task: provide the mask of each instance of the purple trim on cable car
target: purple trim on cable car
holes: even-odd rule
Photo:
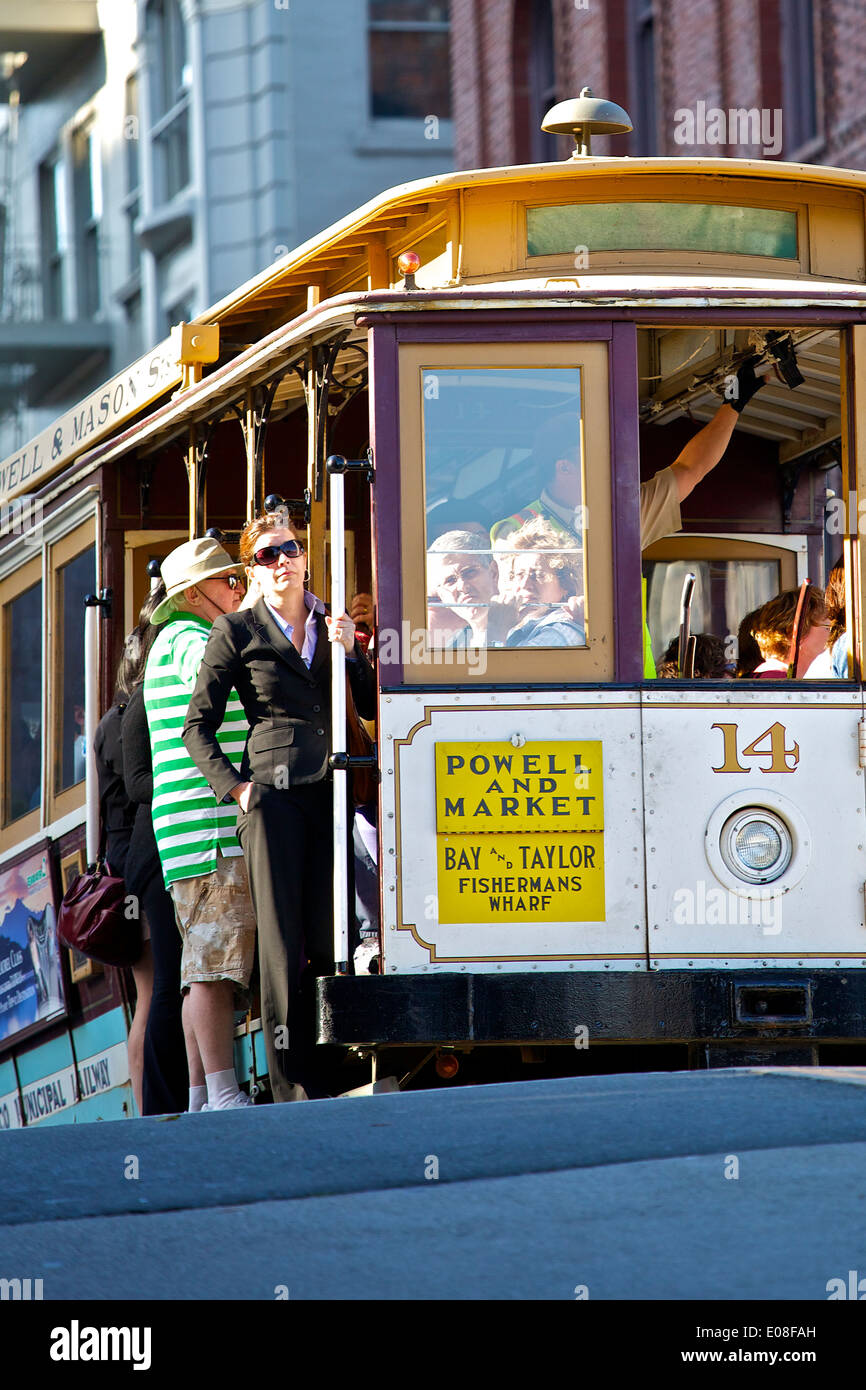
[[[396,332],[392,326],[378,325],[369,334],[369,372],[371,443],[376,473],[371,495],[374,574],[378,575],[377,590],[377,633],[386,629],[400,633],[403,603],[401,572],[401,508],[399,428],[399,364]],[[384,661],[379,658],[379,683],[384,686],[403,684],[403,664]]]
[[[763,303],[741,307],[683,305],[667,308],[663,307],[599,304],[597,298],[583,304],[576,298],[572,304],[536,309],[526,308],[512,309],[515,317],[506,321],[515,327],[519,324],[550,323],[553,318],[568,324],[604,320],[608,322],[665,323],[694,326],[697,316],[700,325],[741,323],[753,326],[756,321],[769,327],[786,325],[805,326],[815,323],[841,324],[866,322],[866,308],[851,309],[836,303],[821,309],[807,303],[798,308],[774,307]],[[443,327],[447,325],[466,326],[502,323],[509,304],[500,300],[502,307],[495,309],[431,310],[411,313],[369,309],[359,311],[357,322],[360,326],[402,325],[401,339],[409,327],[418,328],[429,318]],[[798,293],[789,297],[800,299],[809,297]],[[447,337],[452,340],[454,336],[452,328]],[[626,296],[610,296],[621,300]],[[659,298],[671,297],[659,293]]]
[[[615,680],[630,682],[643,680],[643,627],[641,603],[640,487],[638,410],[637,339],[635,325],[619,323],[613,326],[609,363],[612,548],[613,577]]]
[[[404,316],[389,316],[388,321],[396,324],[398,342],[458,343],[462,342],[581,341],[605,341],[611,338],[611,324],[606,320],[600,321],[598,316],[588,320],[583,316],[571,316],[567,323],[559,323],[549,311],[546,315],[521,315],[520,320],[503,321],[501,314],[481,315],[471,312],[456,319],[437,313],[419,323],[415,315],[409,323]],[[497,329],[492,333],[489,326],[494,324]]]

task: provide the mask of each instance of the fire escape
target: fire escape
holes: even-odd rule
[[[84,0],[31,0],[28,5],[0,0],[0,422],[5,444],[15,447],[20,443],[24,411],[38,405],[52,408],[74,390],[74,382],[103,364],[113,344],[110,324],[98,317],[99,226],[81,228],[81,219],[73,214],[79,194],[73,150],[58,137],[59,161],[35,166],[22,131],[29,108],[53,98],[60,75],[98,50],[102,42],[95,3]],[[24,214],[27,199],[39,198],[39,218],[36,224]]]

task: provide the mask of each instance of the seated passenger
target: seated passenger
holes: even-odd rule
[[[831,570],[825,592],[826,617],[830,625],[827,646],[819,654],[806,673],[808,679],[848,679],[848,644],[847,640],[844,563],[840,561]]]
[[[696,639],[694,673],[694,679],[717,680],[724,680],[733,678],[733,663],[727,660],[724,639],[710,634],[695,634]],[[658,666],[657,673],[659,678],[668,679],[677,679],[679,674],[678,665],[679,637],[671,641]]]
[[[464,531],[449,531],[434,541],[428,552],[428,586],[433,591],[428,601],[428,630],[443,632],[443,646],[485,646],[487,642],[488,615],[491,602],[497,593],[498,573],[487,536]],[[452,626],[449,620],[455,616],[460,621]],[[437,621],[443,615],[449,626]]]
[[[758,611],[757,609],[745,615],[738,628],[738,657],[736,665],[735,678],[739,679],[748,678],[762,661],[761,651],[752,633],[752,625]]]
[[[518,621],[505,640],[505,647],[573,647],[585,645],[585,629],[574,615],[575,601],[582,597],[583,585],[582,560],[578,550],[563,550],[564,536],[540,517],[528,522],[509,538],[509,545],[513,552],[513,562],[509,583]]]
[[[752,619],[752,633],[761,652],[762,661],[750,675],[756,679],[783,679],[787,677],[789,652],[800,590],[790,590],[779,594],[757,610]],[[826,644],[830,623],[826,621],[823,591],[812,585],[807,591],[800,622],[800,644],[795,676],[800,679],[805,675],[815,658]]]

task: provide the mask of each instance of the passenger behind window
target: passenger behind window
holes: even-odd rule
[[[762,661],[750,675],[756,679],[786,679],[788,672],[789,654],[800,590],[789,590],[778,595],[759,608],[753,616],[751,629],[761,653]],[[795,677],[803,678],[816,657],[825,646],[831,625],[826,618],[823,592],[814,585],[807,590],[800,621],[800,641]]]
[[[506,638],[505,647],[568,647],[585,646],[585,628],[575,614],[583,598],[583,570],[581,553],[576,549],[567,548],[564,534],[542,519],[537,518],[528,522],[508,539],[514,557],[506,597],[511,599],[516,609],[516,623]]]
[[[840,561],[831,569],[825,592],[826,617],[830,624],[827,646],[815,659],[806,674],[809,679],[848,679],[848,647],[846,625],[844,562]]]
[[[694,673],[694,679],[717,680],[733,679],[736,663],[727,660],[725,640],[713,634],[694,634],[696,638]],[[679,637],[670,642],[657,668],[658,677],[664,679],[676,679],[679,675],[678,663]]]
[[[762,661],[761,651],[752,633],[752,625],[759,610],[757,609],[745,615],[738,628],[738,657],[736,666],[735,677],[741,679],[748,678]]]
[[[490,608],[498,590],[498,570],[492,554],[488,535],[466,531],[449,531],[433,542],[428,552],[428,588],[432,591],[428,600],[428,630],[442,635],[439,644],[446,647],[485,646],[489,640],[487,634]]]
[[[452,545],[452,549],[489,549],[489,524],[481,509],[464,498],[434,504],[427,516],[427,543],[430,548],[442,551],[443,547],[435,544],[445,536],[458,533],[482,540],[482,546]],[[466,618],[453,610],[448,604],[448,596],[441,598],[436,588],[433,573],[428,563],[428,639],[431,646],[445,648],[466,643]]]
[[[583,603],[582,553],[568,544],[568,532],[557,530],[537,517],[508,538],[508,547],[494,557],[487,537],[464,531],[449,531],[435,541],[428,552],[428,586],[434,591],[427,610],[429,628],[441,612],[456,616],[461,625],[444,634],[444,645],[452,647],[514,646],[555,647],[585,645],[585,632],[581,619]]]

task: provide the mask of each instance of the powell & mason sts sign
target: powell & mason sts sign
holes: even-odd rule
[[[144,356],[131,364],[54,422],[17,452],[0,463],[0,509],[5,509],[12,499],[22,494],[36,491],[47,478],[107,435],[117,426],[181,381],[183,372],[169,339]]]

